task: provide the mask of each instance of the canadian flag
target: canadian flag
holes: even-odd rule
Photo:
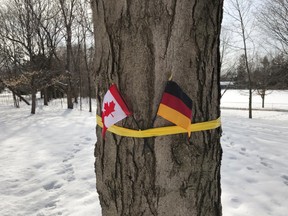
[[[102,119],[103,125],[102,136],[105,137],[106,130],[117,122],[123,119],[132,114],[129,110],[125,102],[119,92],[116,85],[117,84],[113,84],[109,89],[105,95],[103,100],[102,109]]]

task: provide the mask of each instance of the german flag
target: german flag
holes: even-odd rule
[[[172,81],[168,81],[164,91],[160,105],[158,109],[157,115],[158,115],[171,122],[183,128],[188,131],[188,135],[190,138],[191,131],[190,133],[190,129],[192,114],[192,101],[182,90],[178,85],[178,84]]]

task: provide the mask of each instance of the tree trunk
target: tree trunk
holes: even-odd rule
[[[19,105],[19,101],[16,96],[16,93],[13,91],[12,90],[13,95],[14,107],[19,108],[20,106]]]
[[[92,95],[91,82],[90,73],[90,69],[88,69],[88,90],[89,104],[89,112],[92,112]]]
[[[72,32],[71,27],[70,25],[66,25],[67,36],[66,43],[66,63],[66,69],[68,72],[69,73],[68,78],[67,95],[67,108],[69,109],[73,109],[73,104],[72,100],[73,96],[72,77],[72,65],[71,67],[72,62],[71,58],[72,54]]]
[[[88,89],[89,105],[89,112],[92,112],[92,96],[91,79],[91,75],[90,70],[91,70],[88,63],[87,49],[86,40],[86,34],[84,31],[83,35],[84,41],[83,49],[84,47],[84,56],[85,68],[87,72]]]
[[[249,80],[249,119],[252,119],[252,88]]]
[[[73,109],[72,93],[72,88],[71,79],[71,75],[69,74],[67,89],[67,108],[69,109]]]
[[[266,95],[265,91],[264,91],[261,96],[262,100],[262,108],[266,107],[265,106],[265,95]]]
[[[35,114],[36,112],[36,97],[37,89],[36,91],[33,87],[32,89],[32,93],[31,91],[32,98],[31,107],[31,114]]]
[[[48,106],[48,101],[49,101],[47,88],[44,88],[43,91],[44,101],[44,105],[47,106]]]
[[[35,76],[33,75],[31,79],[31,98],[32,96],[31,101],[32,99],[31,104],[31,114],[35,114],[36,112],[36,99],[37,89],[35,87]]]
[[[193,122],[201,122],[215,119],[220,116],[220,67],[219,38],[222,15],[223,1],[193,0],[171,1],[106,1],[92,0],[95,38],[95,62],[97,94],[97,114],[101,114],[102,99],[111,83],[116,83],[122,95],[126,101],[141,129],[166,126],[172,124],[158,116],[154,121],[165,86],[172,72],[172,80],[178,83],[193,101]],[[143,139],[123,137],[107,132],[105,141],[101,135],[101,129],[97,126],[97,142],[95,148],[97,185],[103,216],[130,215],[157,216],[220,216],[222,212],[221,206],[220,165],[222,153],[220,142],[221,129],[191,133],[191,137],[187,140],[187,134],[173,135]],[[136,124],[131,117],[118,123],[123,127],[138,129]]]

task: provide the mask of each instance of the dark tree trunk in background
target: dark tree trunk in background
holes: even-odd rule
[[[72,87],[72,83],[71,78],[72,80],[71,69],[71,53],[72,49],[71,42],[70,40],[69,43],[67,39],[67,55],[66,69],[68,73],[67,91],[67,108],[69,109],[73,109],[73,104],[72,97],[73,99]]]
[[[66,43],[66,63],[65,67],[67,74],[68,72],[67,93],[67,108],[69,109],[73,109],[73,97],[72,78],[72,73],[75,71],[72,71],[72,57],[73,53],[72,48],[72,23],[74,18],[73,13],[75,4],[75,0],[72,0],[67,3],[66,1],[67,0],[59,0],[60,6],[62,12],[62,16],[64,20],[65,35]],[[67,5],[67,4],[69,5],[69,9]]]
[[[36,112],[36,99],[37,89],[35,87],[35,76],[33,75],[31,79],[31,85],[30,83],[31,87],[31,114],[35,114]]]
[[[33,89],[32,88],[31,95],[32,99],[31,97],[32,100],[31,105],[31,114],[35,114],[36,112],[36,96],[37,90]]]
[[[157,111],[166,82],[173,72],[173,81],[177,82],[193,101],[193,123],[217,119],[220,115],[220,69],[219,38],[222,15],[223,1],[168,0],[164,1],[122,1],[110,0],[106,1],[92,0],[96,51],[95,56],[95,65],[97,93],[97,112],[100,116],[103,97],[111,83],[116,83],[130,108],[133,112],[136,120],[142,129],[172,125],[167,121],[158,117],[153,121]],[[187,134],[174,135],[144,139],[121,137],[107,132],[105,142],[101,135],[101,129],[97,127],[97,141],[95,149],[96,160],[95,167],[97,178],[97,185],[103,216],[127,215],[132,216],[150,216],[154,215],[163,216],[222,216],[220,177],[220,167],[222,152],[220,144],[220,129],[192,133],[191,138],[187,140]],[[130,117],[118,124],[124,127],[138,129],[134,121]]]
[[[90,71],[88,68],[88,90],[89,104],[89,112],[92,112],[92,91],[91,84]]]
[[[83,45],[84,51],[84,56],[85,68],[87,72],[88,89],[89,105],[89,112],[92,112],[92,94],[91,79],[91,75],[90,70],[91,70],[88,63],[87,48],[86,42],[86,38],[85,36],[87,35],[84,35],[84,41]]]
[[[266,94],[264,89],[262,95],[261,93],[262,104],[262,108],[266,107],[265,106],[265,96]]]
[[[43,91],[44,101],[44,105],[47,106],[48,106],[48,101],[49,101],[47,88],[44,88]]]
[[[16,96],[15,92],[14,91],[12,92],[13,94],[14,107],[19,108],[20,106],[19,105],[19,101]]]

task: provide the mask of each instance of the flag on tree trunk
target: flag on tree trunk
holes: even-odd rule
[[[103,124],[102,135],[104,138],[107,128],[108,128],[116,123],[121,120],[132,114],[129,110],[125,102],[119,92],[117,88],[116,84],[113,84],[109,89],[105,95],[103,100],[102,109],[102,120]]]
[[[190,133],[190,129],[192,114],[192,101],[182,90],[176,83],[172,81],[168,81],[164,92],[162,98],[161,102],[158,109],[157,115],[158,115],[175,124],[183,128],[188,131],[188,135],[190,138],[191,131]]]

